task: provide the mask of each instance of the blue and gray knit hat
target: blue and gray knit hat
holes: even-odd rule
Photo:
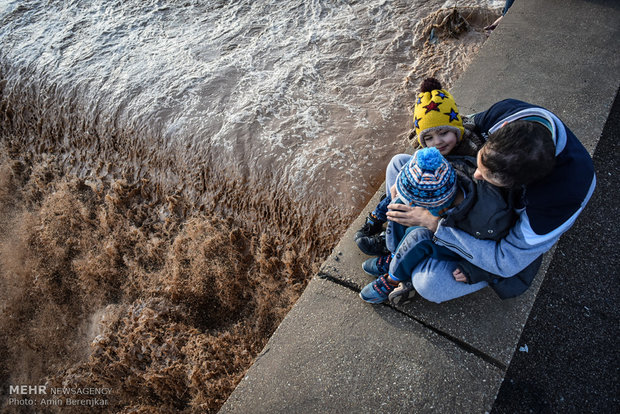
[[[418,150],[402,168],[396,179],[396,189],[399,197],[408,204],[427,208],[434,216],[439,216],[450,207],[455,197],[457,188],[456,174],[452,166],[440,153],[435,147]]]

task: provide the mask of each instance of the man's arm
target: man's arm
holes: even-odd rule
[[[549,250],[559,238],[561,233],[550,237],[544,238],[537,244],[528,244],[523,234],[524,219],[522,215],[507,236],[499,241],[477,239],[465,232],[456,228],[443,226],[439,223],[433,241],[439,245],[446,247],[458,254],[468,262],[486,272],[504,277],[510,277],[520,272],[542,254]]]
[[[528,225],[521,217],[505,238],[499,241],[485,240],[478,239],[457,228],[444,226],[439,219],[423,208],[397,204],[389,204],[388,219],[399,223],[408,227],[413,226],[423,226],[434,232],[434,243],[443,246],[456,253],[464,259],[486,272],[504,277],[509,277],[515,275],[543,253],[549,250],[558,239],[559,235],[550,237],[535,245],[531,245],[526,242],[520,227]]]

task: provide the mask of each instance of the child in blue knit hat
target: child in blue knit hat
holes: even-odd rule
[[[410,160],[404,166],[399,173],[395,184],[392,188],[392,203],[402,203],[427,208],[434,216],[441,216],[457,202],[463,199],[463,194],[457,185],[456,172],[450,163],[443,157],[438,149],[433,147],[422,149],[414,153]],[[387,299],[388,293],[402,282],[393,275],[385,274],[369,284],[361,291],[360,296],[363,300],[374,303],[381,302]],[[373,275],[377,270],[376,260],[371,259],[364,264],[364,270]],[[391,256],[387,256],[384,260],[389,263]]]
[[[425,148],[416,152],[401,168],[391,189],[393,203],[401,203],[426,208],[433,216],[441,217],[444,225],[459,228],[478,238],[496,240],[504,236],[515,221],[516,217],[510,201],[516,194],[509,194],[483,180],[478,181],[471,178],[476,167],[476,161],[470,157],[450,157],[450,162],[435,148]],[[365,272],[378,278],[360,291],[360,298],[371,303],[381,303],[388,299],[395,304],[409,299],[415,294],[410,281],[411,270],[424,258],[429,257],[449,261],[461,261],[460,256],[446,248],[433,243],[433,235],[427,228],[416,226],[406,227],[394,222],[388,222],[388,248],[393,253],[380,257],[367,260],[362,266]]]

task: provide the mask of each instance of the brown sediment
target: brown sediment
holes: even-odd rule
[[[11,158],[5,146],[0,171],[0,195],[2,314],[0,319],[3,378],[14,384],[47,382],[51,386],[111,387],[109,412],[147,410],[149,406],[194,412],[212,412],[221,405],[301,292],[317,263],[302,254],[304,246],[268,233],[256,234],[234,225],[232,220],[177,208],[184,203],[180,197],[170,197],[167,203],[154,203],[143,196],[151,191],[147,182],[131,183],[119,180],[107,184],[63,175],[53,156],[40,157],[34,164]]]

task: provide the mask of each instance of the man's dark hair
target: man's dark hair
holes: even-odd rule
[[[481,161],[485,168],[498,180],[507,187],[516,187],[526,185],[542,178],[551,172],[555,164],[555,146],[548,128],[538,122],[518,120],[507,124],[489,136],[486,143],[481,151]]]

